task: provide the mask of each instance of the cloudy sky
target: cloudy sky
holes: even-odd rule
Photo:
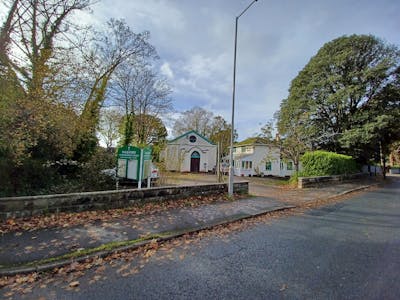
[[[324,43],[343,35],[358,34],[373,34],[392,44],[400,45],[400,0],[282,0],[278,1],[266,0],[259,0],[240,18],[238,34],[236,102],[235,126],[239,134],[239,139],[244,139],[258,132],[261,126],[270,119],[279,108],[280,101],[287,96],[290,82]],[[158,64],[161,73],[168,77],[174,91],[172,95],[174,107],[177,111],[183,111],[198,105],[221,116],[230,122],[232,94],[232,80],[234,33],[234,18],[253,0],[103,0],[92,7],[93,11],[92,18],[104,23],[108,18],[124,18],[135,32],[147,30],[151,31],[151,42],[156,48],[160,57]]]

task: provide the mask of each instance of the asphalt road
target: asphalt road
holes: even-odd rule
[[[178,245],[170,250],[167,260],[165,254],[157,253],[150,257],[148,262],[141,266],[139,273],[125,277],[116,271],[117,267],[108,267],[102,280],[89,283],[95,274],[90,271],[80,278],[79,291],[66,291],[61,283],[57,285],[37,286],[24,298],[67,299],[400,299],[400,181],[398,180],[383,189],[376,189],[335,205],[308,211],[302,215],[279,218],[249,226],[240,231],[235,231],[225,234],[209,234],[194,243]],[[130,263],[130,268],[142,262],[138,260]]]

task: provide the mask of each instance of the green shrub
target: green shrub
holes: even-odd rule
[[[288,183],[291,185],[297,184],[299,175],[299,172],[294,172],[292,176],[291,174],[291,176]]]
[[[298,182],[298,178],[301,176],[300,172],[294,172],[290,177],[289,181],[287,182],[289,186],[293,187],[297,187]]]
[[[98,147],[92,157],[86,163],[80,163],[71,160],[65,159],[49,162],[28,157],[19,165],[15,165],[12,160],[0,155],[0,197],[35,195],[61,193],[66,193],[115,189],[115,182],[111,177],[104,174],[100,171],[115,167],[115,154],[106,151],[105,149]]]
[[[303,170],[300,175],[304,177],[313,176],[324,176],[335,175],[350,174],[359,172],[359,168],[356,163],[354,159],[350,156],[324,151],[314,151],[312,152],[306,152],[301,159],[302,163]]]

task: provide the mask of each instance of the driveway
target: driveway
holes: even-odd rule
[[[373,184],[381,181],[374,177],[350,182],[343,182],[335,184],[329,184],[316,188],[298,189],[294,186],[288,185],[288,179],[267,177],[263,178],[259,177],[234,177],[235,182],[240,181],[249,181],[249,194],[255,196],[272,198],[280,201],[286,204],[299,205],[309,201],[313,201],[317,198],[322,199],[335,195],[339,195],[343,192],[349,190],[362,186]],[[163,185],[196,185],[213,183],[217,183],[217,179],[216,175],[206,174],[201,173],[197,174],[191,173],[169,173],[164,180]],[[224,176],[223,182],[228,182],[228,177]],[[393,176],[390,178],[400,178],[400,176],[397,177]]]
[[[249,189],[250,194],[258,196],[266,196],[271,195],[271,193],[275,188],[279,188],[283,186],[287,181],[287,179],[264,177],[266,178],[254,177],[239,177],[235,176],[234,179],[235,182],[244,181],[249,181]],[[162,181],[162,185],[195,185],[213,183],[218,183],[217,176],[212,174],[194,173],[168,173]],[[223,184],[228,182],[228,176],[223,176],[222,180]]]

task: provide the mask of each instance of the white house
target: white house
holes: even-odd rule
[[[271,144],[267,144],[260,138],[250,138],[235,145],[233,149],[234,167],[234,172],[235,176],[273,176],[282,177],[291,176],[295,171],[295,167],[292,160],[282,159],[279,147]]]
[[[172,140],[167,142],[166,148],[161,155],[165,162],[166,169],[170,171],[191,172],[206,172],[211,171],[216,167],[217,151],[217,146],[212,142],[197,132],[192,130]]]

